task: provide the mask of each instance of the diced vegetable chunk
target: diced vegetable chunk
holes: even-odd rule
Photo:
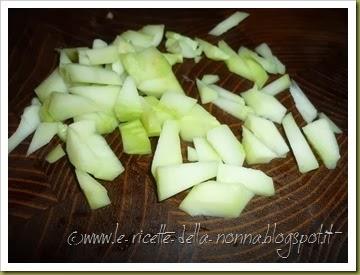
[[[295,81],[292,81],[290,88],[290,92],[294,100],[297,109],[300,113],[305,121],[309,123],[314,120],[317,116],[317,111],[316,109],[300,88]]]
[[[337,163],[340,158],[339,147],[335,135],[331,129],[328,122],[324,119],[319,119],[303,127],[303,130],[309,142],[313,147],[318,154],[328,169],[335,169]]]
[[[198,159],[200,161],[221,161],[221,159],[220,157],[212,147],[206,139],[207,138],[201,137],[195,137],[193,141]]]
[[[204,84],[210,85],[215,83],[219,81],[220,79],[218,75],[212,74],[207,74],[203,75],[203,76],[201,80]]]
[[[50,123],[44,122],[39,125],[36,130],[33,136],[32,140],[30,144],[27,152],[27,156],[31,154],[42,147],[50,142],[52,138],[56,135],[58,130],[58,126],[57,123]]]
[[[249,14],[245,12],[240,12],[238,11],[233,14],[226,19],[216,25],[209,33],[210,34],[215,36],[219,36],[226,32],[230,29],[236,26],[246,18],[250,15]]]
[[[200,96],[201,102],[202,104],[206,104],[211,102],[218,98],[218,96],[217,92],[202,81],[198,79],[196,79],[196,82],[197,86]]]
[[[254,112],[252,108],[244,104],[220,97],[212,101],[213,104],[231,115],[241,120],[245,120],[248,116],[248,115],[253,113]]]
[[[318,162],[315,157],[311,149],[301,131],[297,125],[291,113],[288,113],[284,118],[282,122],[285,132],[291,148],[293,152],[298,166],[301,173],[305,173],[312,170],[317,169],[319,166]]]
[[[275,122],[280,123],[285,115],[287,110],[276,98],[268,94],[263,93],[258,91],[255,87],[241,94],[245,101],[247,105],[251,107],[257,115],[258,115],[271,120]]]
[[[168,165],[174,165],[182,163],[182,158],[180,142],[179,133],[179,127],[176,121],[172,120],[167,120],[163,125],[154,155],[151,168],[151,171],[154,177],[157,178],[157,168],[161,166]]]
[[[199,44],[207,58],[217,61],[220,61],[225,60],[229,58],[229,55],[228,55],[216,46],[213,45],[206,41],[199,38],[196,38],[196,40]]]
[[[192,162],[200,160],[199,159],[196,151],[193,147],[187,146],[187,157],[188,161]]]
[[[59,72],[59,68],[57,68],[37,87],[36,87],[34,91],[41,101],[44,102],[46,98],[48,98],[52,92],[57,91],[55,92],[59,92],[66,93],[68,89],[67,85],[62,77]]]
[[[145,129],[139,120],[135,120],[133,121],[121,124],[119,127],[122,139],[123,147],[125,153],[130,154],[151,154],[151,144]]]
[[[207,181],[194,187],[181,203],[179,208],[191,216],[197,216],[201,215],[218,217],[231,218],[239,217],[241,213],[255,194],[239,184],[222,183],[214,181]]]
[[[279,131],[273,122],[269,120],[253,115],[249,115],[246,120],[244,125],[263,143],[270,149],[278,155],[278,157],[285,157],[289,149],[284,139],[281,135]]]
[[[218,162],[196,162],[192,163],[187,163],[162,166],[157,167],[157,176],[156,180],[157,182],[158,200],[161,201],[168,198],[189,188],[195,185],[215,177],[217,173]]]
[[[191,97],[189,97],[183,94],[180,94],[171,92],[167,92],[162,95],[162,96],[159,103],[165,106],[174,112],[177,116],[181,117],[185,115],[190,112],[197,102],[197,100]]]
[[[275,194],[274,184],[272,178],[268,176],[263,172],[259,170],[248,168],[231,165],[223,164],[219,164],[218,172],[216,180],[219,182],[226,183],[239,184],[243,185],[252,192],[257,195],[266,196],[271,196]]]
[[[261,89],[261,92],[263,92],[274,96],[283,91],[289,88],[291,84],[290,78],[288,74],[286,74],[284,75],[272,82]]]
[[[341,134],[343,132],[329,117],[324,113],[320,113],[319,116],[319,118],[323,118],[323,119],[327,120],[328,124],[329,122],[330,127],[334,133],[339,134]]]
[[[57,161],[61,158],[66,155],[65,151],[63,150],[61,145],[59,143],[54,149],[50,151],[50,152],[46,157],[46,161],[52,164],[53,163]]]
[[[247,163],[250,164],[255,164],[268,163],[273,159],[279,157],[264,144],[253,134],[245,127],[243,125],[242,130],[242,142],[245,152],[245,158]]]
[[[94,210],[100,208],[104,207],[110,204],[111,204],[111,202],[108,196],[107,191],[102,185],[89,175],[86,173],[78,169],[75,170],[77,179],[82,190],[89,204],[90,208]]]
[[[242,166],[245,158],[245,153],[242,145],[232,132],[228,126],[223,124],[207,132],[207,139],[214,149],[224,162],[228,164],[232,164]]]

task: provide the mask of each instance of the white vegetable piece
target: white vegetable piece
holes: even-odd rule
[[[208,33],[215,36],[219,36],[226,32],[230,29],[236,26],[242,21],[249,16],[249,14],[244,12],[236,12],[230,16],[229,17],[218,24]]]
[[[286,74],[284,75],[272,82],[267,85],[261,89],[261,92],[267,93],[268,94],[274,96],[283,91],[289,88],[291,84],[291,82],[290,78],[288,74]]]
[[[331,129],[328,122],[324,119],[319,119],[307,125],[303,129],[305,135],[310,143],[319,155],[325,165],[329,169],[335,169],[337,163],[340,158],[339,147],[335,135]]]
[[[16,130],[11,136],[8,141],[8,153],[9,153],[15,148],[25,139],[31,134],[35,131],[40,123],[40,118],[39,113],[41,105],[36,104],[35,105],[31,105],[26,107],[23,112],[18,128]]]
[[[198,157],[196,150],[193,147],[187,146],[187,158],[189,162],[194,162],[199,160]]]
[[[49,154],[45,158],[47,162],[52,163],[56,162],[57,161],[61,158],[66,155],[65,151],[62,148],[60,144],[59,144],[52,150],[51,150]]]
[[[247,91],[242,93],[241,95],[244,99],[247,105],[251,107],[257,115],[258,115],[271,120],[275,122],[280,123],[285,115],[287,110],[276,98],[268,94],[259,91],[254,87]]]
[[[220,157],[212,147],[206,139],[207,138],[201,137],[195,137],[193,140],[193,141],[198,159],[200,161],[221,161],[221,159]]]
[[[104,48],[108,46],[107,42],[106,42],[101,39],[94,39],[92,44],[92,48],[95,49]]]
[[[317,169],[319,166],[318,162],[315,157],[310,147],[298,126],[297,125],[291,113],[288,113],[284,118],[282,122],[285,132],[291,148],[293,152],[298,166],[301,173],[305,173],[312,170]]]
[[[247,163],[250,164],[257,164],[268,163],[273,159],[278,157],[277,154],[276,154],[272,151],[264,144],[253,134],[245,127],[243,125],[242,130],[242,142],[245,152],[245,158]]]
[[[37,128],[33,136],[32,140],[30,144],[27,152],[27,156],[28,156],[34,152],[50,142],[53,137],[57,134],[58,130],[58,123],[54,122],[55,123],[42,122]]]
[[[160,103],[176,113],[177,116],[181,117],[185,115],[190,112],[197,102],[197,100],[191,97],[185,96],[187,95],[171,92],[167,92],[162,95],[162,96],[160,100]]]
[[[171,66],[172,66],[177,63],[183,63],[183,56],[179,53],[163,53],[163,55]]]
[[[173,165],[161,166],[157,168],[157,184],[158,200],[161,201],[168,198],[189,188],[195,185],[210,179],[216,177],[217,174],[218,162],[196,162],[192,163],[188,163],[178,164]]]
[[[216,180],[219,182],[226,183],[239,184],[243,185],[252,192],[257,195],[266,196],[271,196],[275,194],[274,184],[272,178],[268,176],[263,172],[259,170],[248,168],[231,165],[224,164],[220,164],[218,168],[218,172]]]
[[[108,196],[107,191],[102,185],[89,175],[86,173],[78,169],[75,170],[77,179],[79,183],[81,189],[82,189],[91,209],[93,210],[104,207],[110,204],[111,204],[111,202]]]
[[[163,37],[164,31],[165,26],[161,24],[157,25],[147,25],[143,27],[140,31],[141,32],[148,35],[152,38],[151,45],[155,47],[156,47],[160,44]]]
[[[157,168],[161,166],[168,165],[174,165],[182,163],[182,158],[180,142],[179,133],[179,127],[176,121],[172,120],[166,120],[163,125],[154,155],[151,168],[151,171],[154,177],[157,178]]]
[[[317,116],[317,111],[313,104],[310,101],[303,92],[294,80],[293,80],[290,87],[290,92],[294,100],[297,109],[300,113],[305,121],[309,123],[314,120]]]
[[[251,107],[245,105],[228,99],[219,97],[211,102],[218,107],[224,111],[241,120],[245,120],[249,114],[255,113],[254,112]]]
[[[224,162],[228,164],[232,164],[242,166],[245,158],[245,153],[242,145],[232,132],[228,126],[223,124],[207,132],[207,139],[211,145]]]
[[[167,31],[165,35],[167,39],[165,43],[165,46],[168,52],[175,53],[180,53],[185,58],[195,58],[201,55],[202,51],[202,48],[200,47],[198,42],[188,37],[175,32]]]
[[[277,73],[277,66],[275,62],[271,59],[267,59],[258,55],[258,54],[247,48],[243,46],[241,46],[238,51],[239,56],[252,59],[261,65],[268,73],[272,73],[273,74]]]
[[[220,79],[218,75],[212,74],[207,74],[203,75],[203,76],[201,80],[204,84],[209,85],[213,84],[219,81]]]
[[[218,98],[218,94],[217,92],[202,81],[198,79],[196,79],[196,82],[197,86],[200,96],[201,102],[202,104],[206,104],[211,102]]]
[[[290,150],[288,146],[273,122],[264,118],[259,117],[254,115],[249,115],[246,120],[244,125],[263,143],[270,149],[278,155],[278,157],[286,157],[286,155]]]
[[[197,216],[201,215],[218,217],[231,218],[239,217],[241,213],[248,203],[253,197],[255,194],[240,184],[232,184],[213,181],[207,181],[194,187],[181,203],[179,207],[181,210],[192,216]]]
[[[111,45],[109,46],[103,47],[85,50],[84,53],[86,54],[89,61],[90,65],[97,65],[110,64],[116,62],[119,58],[119,54],[116,46],[115,45]]]
[[[330,127],[334,133],[339,134],[341,134],[343,132],[329,117],[324,113],[320,113],[319,116],[319,118],[323,118],[323,119],[327,120],[328,124],[329,122]]]

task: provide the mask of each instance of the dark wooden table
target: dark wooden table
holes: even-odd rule
[[[347,99],[347,11],[338,9],[249,9],[251,16],[236,28],[221,37],[236,49],[242,45],[252,48],[262,42],[268,42],[275,54],[286,64],[288,73],[296,80],[318,109],[328,114],[345,132],[337,137],[342,154],[336,170],[327,170],[322,164],[320,169],[303,175],[299,174],[292,152],[284,159],[273,160],[269,165],[255,165],[275,179],[276,195],[270,198],[255,197],[238,219],[227,219],[200,217],[190,217],[176,208],[186,194],[180,194],[162,203],[157,202],[154,182],[149,172],[152,156],[130,156],[122,153],[122,146],[118,131],[106,137],[109,143],[126,168],[126,172],[112,182],[105,183],[113,205],[91,212],[76,181],[74,171],[68,160],[64,158],[54,164],[45,163],[44,157],[59,140],[55,139],[49,145],[26,159],[25,155],[29,142],[29,138],[9,155],[9,262],[347,262],[347,256]],[[217,39],[206,34],[218,22],[234,11],[218,9],[165,9],[111,10],[114,15],[113,21],[106,19],[107,9],[99,10],[65,9],[17,10],[11,9],[9,16],[9,134],[16,129],[22,111],[34,95],[33,90],[38,84],[57,65],[58,57],[53,48],[61,47],[90,46],[93,38],[101,38],[109,42],[118,34],[127,29],[136,29],[148,23],[165,23],[167,29],[203,38],[215,43]],[[215,244],[182,244],[175,242],[166,245],[136,244],[79,245],[71,246],[67,244],[68,235],[75,230],[81,233],[111,233],[119,222],[118,232],[130,235],[142,230],[146,233],[157,234],[161,224],[167,224],[167,230],[180,234],[184,224],[188,232],[193,231],[196,223],[201,223],[200,234],[207,234],[213,238],[219,233],[237,233],[266,234],[268,223],[272,230],[276,222],[277,233],[288,234],[292,232],[307,234],[317,232],[323,223],[323,231],[333,225],[333,229],[344,233],[333,236],[328,245],[310,244],[303,245],[298,254],[295,245],[288,258],[280,258],[276,252],[277,248],[287,249],[287,244],[257,244],[253,245]],[[240,93],[250,87],[251,83],[228,72],[223,63],[203,59],[198,64],[188,61],[174,67],[177,76],[186,92],[194,97],[198,96],[193,80],[205,73],[215,73],[221,76],[220,85]],[[215,107],[207,104],[206,109],[210,110],[221,122],[229,124],[235,133],[240,137],[241,122],[227,115]],[[285,92],[278,97],[291,111],[300,125],[305,125],[294,105],[289,93]],[[157,143],[153,140],[153,150]]]

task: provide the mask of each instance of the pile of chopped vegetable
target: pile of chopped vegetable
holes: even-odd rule
[[[256,164],[267,163],[277,158],[285,158],[291,149],[301,174],[320,167],[314,151],[328,169],[334,169],[340,157],[338,144],[335,135],[343,132],[325,114],[318,111],[298,85],[286,72],[285,66],[273,53],[266,43],[261,44],[253,50],[241,46],[236,53],[223,39],[214,45],[198,37],[193,38],[171,31],[165,31],[165,25],[148,25],[138,30],[129,30],[119,35],[109,44],[100,39],[95,39],[91,47],[57,49],[60,55],[58,67],[34,90],[36,95],[29,106],[24,109],[19,126],[9,139],[9,153],[27,137],[34,134],[26,155],[30,155],[50,142],[56,134],[64,143],[55,147],[45,159],[52,164],[66,155],[75,168],[77,180],[92,210],[111,204],[105,187],[95,179],[111,181],[118,177],[125,169],[102,135],[119,130],[125,154],[152,154],[150,138],[158,138],[151,166],[151,172],[156,182],[158,199],[162,201],[191,188],[179,208],[192,216],[202,215],[233,218],[238,216],[254,196],[272,196],[276,193],[272,178],[259,170],[242,166]],[[218,85],[219,75],[206,74],[196,82],[200,100],[187,96],[172,70],[173,65],[192,58],[196,63],[204,56],[209,59],[224,62],[230,72],[238,75],[254,83],[252,88],[237,94]],[[238,140],[232,130],[207,111],[200,105],[211,103],[242,122],[242,140]],[[210,30],[209,35],[219,36],[237,25],[250,15],[244,12],[237,12]],[[286,108],[275,96],[288,89],[298,111],[307,125],[301,129]],[[187,147],[187,161],[184,161],[181,151],[181,140],[194,143]],[[157,49],[165,35],[165,53]],[[269,74],[280,74],[275,81],[268,83]],[[278,128],[281,124],[287,139],[282,136]]]

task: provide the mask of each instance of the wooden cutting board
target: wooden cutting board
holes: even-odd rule
[[[317,108],[330,116],[345,132],[336,137],[340,146],[341,158],[335,170],[327,170],[323,165],[317,170],[303,175],[299,173],[292,152],[284,159],[273,160],[269,165],[253,165],[273,177],[277,194],[271,198],[255,197],[238,219],[227,219],[204,217],[191,217],[179,210],[178,205],[187,193],[182,193],[161,203],[157,202],[154,179],[149,174],[152,157],[123,154],[120,136],[117,131],[106,137],[110,145],[126,168],[125,172],[114,181],[105,183],[112,201],[111,206],[95,211],[90,210],[76,181],[74,170],[66,157],[54,164],[49,164],[43,159],[59,140],[55,139],[47,146],[29,157],[25,156],[30,137],[9,155],[9,262],[347,262],[347,168],[347,10],[336,9],[247,9],[251,16],[237,27],[219,38],[225,40],[235,49],[242,45],[252,48],[263,42],[267,42],[273,51],[286,66],[288,72],[299,84]],[[163,23],[166,28],[192,37],[198,36],[214,43],[219,39],[206,34],[212,27],[234,11],[222,9],[125,9],[111,10],[114,16],[113,20],[106,19],[109,9],[57,9],[53,10],[45,9],[11,9],[9,15],[9,134],[13,133],[17,126],[23,109],[34,95],[33,90],[57,65],[58,57],[54,49],[61,47],[90,46],[94,38],[100,38],[110,42],[118,34],[127,29],[137,29],[146,24]],[[187,236],[195,230],[196,223],[200,223],[197,237],[206,235],[215,240],[219,234],[256,234],[265,235],[268,229],[271,235],[276,224],[276,235],[281,233],[285,236],[291,233],[309,234],[318,232],[323,223],[322,231],[329,230],[344,232],[333,236],[326,244],[304,244],[297,253],[298,247],[294,245],[289,256],[281,259],[275,249],[282,249],[283,255],[289,246],[285,242],[245,244],[241,243],[197,243],[195,237],[190,244],[183,244],[177,239],[168,244],[120,243],[96,245],[69,245],[67,241],[72,232],[85,233],[110,233],[116,230],[118,222],[118,236],[123,233],[128,237],[141,231],[154,235],[161,231],[161,223],[166,225],[165,231],[173,231],[180,237],[185,226]],[[217,73],[221,79],[219,85],[236,92],[245,91],[251,83],[229,72],[222,62],[214,62],[204,58],[197,64],[187,60],[182,64],[174,66],[174,70],[185,91],[191,96],[199,98],[193,79],[207,73]],[[223,123],[228,124],[239,138],[242,122],[231,117],[211,104],[204,106]],[[305,126],[287,91],[277,97],[292,112],[300,125]],[[157,142],[155,138],[152,142],[154,151]]]

